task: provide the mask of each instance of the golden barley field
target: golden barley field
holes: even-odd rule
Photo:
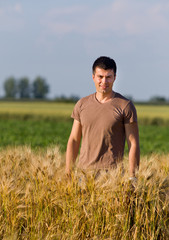
[[[12,115],[16,114],[21,115],[36,115],[45,116],[66,117],[70,117],[71,113],[73,109],[74,105],[73,103],[67,103],[47,102],[30,102],[32,101],[26,102],[7,102],[3,101],[1,102],[0,103],[0,114],[7,114]]]
[[[169,105],[137,105],[136,103],[136,106],[138,118],[139,123],[143,124],[143,125],[147,124],[152,125],[163,125],[169,126]]]
[[[149,118],[161,118],[167,120],[169,120],[169,105],[136,105],[137,112],[139,117],[142,118],[146,117]]]
[[[0,159],[0,239],[8,240],[23,239],[45,240],[52,239],[74,240],[78,239],[121,239],[123,240],[140,239],[150,240],[161,239],[169,240],[169,155],[156,155],[142,158],[139,172],[137,174],[138,181],[135,183],[129,182],[128,167],[128,160],[124,158],[124,171],[121,165],[116,169],[109,172],[101,172],[97,179],[95,173],[86,173],[74,168],[72,180],[67,179],[64,173],[65,162],[64,155],[61,155],[58,148],[49,148],[45,151],[32,151],[30,147],[12,147],[1,150]]]

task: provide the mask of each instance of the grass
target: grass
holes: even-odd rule
[[[1,119],[0,122],[0,147],[3,148],[9,146],[18,146],[27,145],[34,149],[39,148],[45,148],[50,146],[59,145],[62,152],[66,151],[66,146],[72,124],[72,121],[62,120],[43,120],[45,119],[40,120],[28,119],[29,120],[17,119]]]
[[[128,160],[124,159],[124,166],[125,172],[123,172],[121,166],[107,173],[101,172],[96,180],[94,173],[85,173],[75,168],[72,181],[68,182],[68,180],[64,174],[64,157],[59,153],[58,148],[50,148],[43,152],[39,151],[35,152],[28,147],[18,147],[1,150],[0,159],[0,239],[32,239],[36,240],[59,239],[68,239],[72,240],[81,239],[125,239],[123,240],[137,239],[156,240],[169,239],[169,233],[168,229],[169,219],[169,155],[145,157],[141,159],[141,163],[137,185],[128,181]]]
[[[33,149],[38,148],[44,148],[55,145],[59,145],[63,153],[66,149],[66,144],[71,130],[72,122],[70,117],[74,104],[67,103],[45,102],[6,102],[2,101],[0,104],[0,147],[26,145],[30,145]],[[141,154],[162,153],[168,153],[169,151],[168,135],[169,129],[169,106],[158,106],[140,105],[136,105],[138,113],[138,117],[140,133],[140,138]]]
[[[32,149],[52,147],[56,145],[60,146],[60,149],[63,154],[66,150],[66,146],[71,129],[72,125],[72,120],[62,119],[49,120],[41,119],[37,120],[33,119],[26,119],[28,120],[20,119],[0,119],[0,147],[1,149],[8,146],[21,146],[26,145],[31,147]],[[167,126],[139,125],[141,154],[143,155],[155,153],[169,153],[169,144],[168,137],[169,127]],[[127,147],[125,152],[127,154]]]
[[[141,154],[144,155],[150,154],[154,153],[165,154],[169,153],[169,126],[162,126],[144,125],[139,125],[140,144]]]
[[[63,154],[66,150],[67,141],[71,130],[72,124],[72,120],[62,119],[49,120],[41,119],[42,120],[29,119],[25,120],[21,119],[0,119],[0,147],[1,149],[8,146],[21,146],[26,145],[31,147],[32,149],[52,147],[57,145],[61,147],[59,148]],[[140,138],[140,142],[141,154],[143,155],[155,153],[169,153],[169,143],[168,138],[169,126],[161,126],[139,125]],[[127,153],[127,147],[126,149],[126,155]]]

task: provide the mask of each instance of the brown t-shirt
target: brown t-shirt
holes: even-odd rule
[[[71,117],[75,119],[81,123],[82,127],[82,140],[80,154],[78,163],[78,167],[85,169],[104,169],[116,166],[117,162],[121,160],[123,156],[124,152],[125,140],[125,129],[124,124],[135,122],[137,122],[137,117],[136,110],[132,102],[116,92],[114,98],[104,103],[100,103],[96,98],[96,93],[90,95],[79,100],[76,104],[73,111]]]

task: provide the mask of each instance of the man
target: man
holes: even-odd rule
[[[74,122],[67,146],[66,159],[66,172],[70,177],[72,167],[76,160],[79,150],[81,139],[82,139],[80,154],[78,163],[78,167],[82,169],[90,169],[95,170],[115,168],[119,162],[121,162],[124,154],[125,139],[127,139],[129,154],[129,171],[131,180],[135,178],[135,172],[139,165],[140,158],[139,137],[136,110],[133,103],[118,93],[113,91],[113,85],[116,78],[116,64],[114,60],[108,57],[100,57],[93,63],[93,79],[96,89],[96,93],[90,95],[79,100],[75,106],[72,115]]]

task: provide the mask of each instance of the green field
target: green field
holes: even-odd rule
[[[29,120],[15,119],[2,119],[4,120],[0,120],[0,147],[13,146],[18,146],[27,145],[33,148],[34,149],[38,148],[42,148],[50,146],[56,146],[56,145],[60,146],[60,149],[63,153],[66,149],[66,146],[68,137],[71,127],[72,123],[71,121],[57,120],[35,120],[27,119]]]
[[[61,152],[65,152],[66,148],[66,144],[71,130],[72,120],[70,117],[74,104],[67,103],[43,102],[0,102],[0,147],[12,146],[29,145],[34,149],[57,145],[60,146]],[[138,113],[140,139],[141,153],[142,155],[156,153],[169,153],[169,127],[168,123],[169,119],[169,106],[158,106],[136,105]]]

